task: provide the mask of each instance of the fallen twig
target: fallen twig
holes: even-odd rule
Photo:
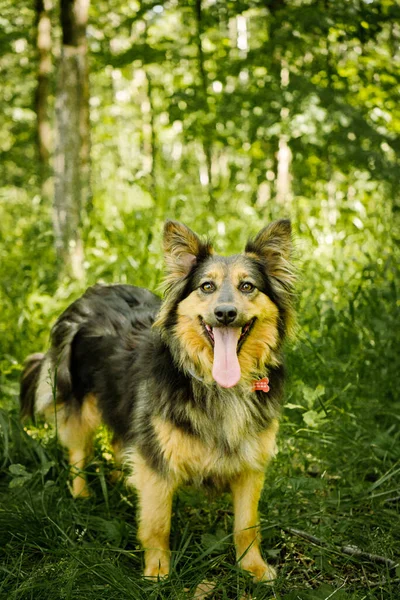
[[[339,548],[338,551],[342,554],[353,556],[365,560],[376,563],[385,564],[390,569],[395,569],[399,563],[382,556],[365,552],[356,546],[350,545],[346,545]],[[289,527],[283,529],[289,533],[290,533],[303,538],[321,547],[328,547],[328,543],[319,538],[304,531]]]
[[[284,528],[284,530],[288,532],[303,538],[319,546],[326,547],[328,544],[319,538],[308,533],[304,531],[289,527],[288,528]]]
[[[395,561],[379,555],[373,554],[363,551],[357,547],[352,545],[343,546],[339,549],[341,553],[353,556],[373,562],[378,563],[384,564],[390,569],[394,569],[399,565]]]

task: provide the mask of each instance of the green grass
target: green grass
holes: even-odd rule
[[[288,350],[287,406],[283,417],[279,443],[280,451],[269,470],[260,508],[264,556],[279,569],[275,586],[255,585],[236,567],[232,539],[232,513],[229,495],[210,497],[203,490],[182,489],[175,499],[172,524],[173,569],[169,579],[155,584],[142,579],[142,556],[136,540],[135,497],[122,483],[110,484],[112,462],[108,454],[107,437],[102,430],[97,437],[95,457],[87,469],[93,497],[85,501],[73,501],[68,492],[66,463],[52,431],[43,425],[22,427],[19,421],[16,395],[19,364],[9,357],[2,360],[0,429],[4,455],[0,473],[0,597],[8,600],[43,599],[169,599],[190,598],[201,581],[214,582],[214,599],[279,598],[290,600],[361,600],[365,599],[396,600],[400,597],[400,570],[363,558],[352,557],[341,552],[342,546],[355,545],[363,551],[399,561],[400,517],[400,480],[400,446],[399,357],[397,352],[398,268],[390,258],[378,266],[372,262],[350,274],[348,266],[324,279],[322,265],[304,265],[299,298],[299,332],[296,342]],[[291,529],[302,530],[324,542],[322,546],[294,534]]]
[[[8,413],[8,430],[13,441],[8,458],[14,466],[3,469],[0,520],[1,571],[0,597],[12,599],[138,598],[190,598],[185,589],[193,589],[204,580],[216,582],[215,597],[233,599],[251,591],[253,598],[323,599],[332,594],[339,598],[398,598],[400,589],[396,574],[382,565],[349,557],[340,552],[340,546],[353,543],[363,550],[393,559],[400,532],[397,503],[385,503],[385,499],[400,493],[396,476],[400,462],[393,461],[385,472],[378,472],[379,460],[370,464],[366,457],[371,442],[366,436],[353,441],[349,435],[343,435],[340,452],[330,437],[304,431],[297,434],[291,422],[285,422],[281,436],[281,452],[269,471],[260,509],[265,557],[279,567],[279,578],[273,589],[262,585],[252,585],[248,577],[235,567],[231,533],[232,513],[228,495],[214,499],[195,489],[184,489],[177,496],[174,507],[171,542],[174,566],[170,580],[158,583],[149,583],[141,578],[142,558],[136,540],[135,501],[122,482],[112,485],[108,481],[112,464],[104,458],[104,436],[98,435],[95,459],[87,470],[93,495],[88,501],[74,501],[68,493],[65,463],[51,436],[47,434],[40,443],[21,429],[14,410]],[[289,532],[291,528],[302,529],[326,542],[326,547],[320,547]],[[349,460],[348,453],[352,446],[354,455]]]

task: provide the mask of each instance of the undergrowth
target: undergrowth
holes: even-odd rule
[[[269,469],[260,509],[264,556],[279,569],[275,586],[257,585],[235,565],[232,535],[232,512],[229,494],[214,498],[202,490],[186,488],[179,492],[174,503],[171,540],[174,567],[168,580],[154,583],[142,579],[142,556],[136,540],[135,498],[122,481],[111,484],[112,460],[108,445],[108,433],[100,429],[96,441],[95,457],[87,469],[92,495],[87,501],[74,501],[69,493],[65,458],[52,432],[44,423],[20,425],[16,390],[21,361],[5,355],[2,360],[0,425],[3,454],[0,483],[0,597],[9,600],[110,599],[170,599],[191,598],[201,582],[208,582],[209,595],[216,599],[279,598],[290,600],[363,600],[367,598],[397,600],[400,596],[400,576],[398,546],[400,535],[400,442],[399,359],[397,351],[398,268],[390,253],[379,262],[365,258],[363,265],[323,275],[323,268],[314,258],[304,263],[299,292],[299,325],[296,343],[287,349],[289,380],[279,442],[280,452]],[[342,549],[353,545],[366,554],[352,557]]]

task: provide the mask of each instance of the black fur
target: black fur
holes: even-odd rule
[[[139,347],[152,335],[150,329],[161,303],[159,298],[147,290],[133,286],[123,285],[104,286],[96,285],[88,290],[61,315],[54,327],[51,335],[53,360],[58,366],[56,383],[58,396],[65,400],[66,396],[81,404],[85,396],[90,392],[98,394],[104,420],[112,429],[118,438],[125,440],[129,438],[128,428],[133,404],[132,398],[122,392],[132,386],[137,378],[132,370],[140,353]],[[127,384],[127,376],[132,373],[132,380]],[[64,352],[67,341],[70,352]]]

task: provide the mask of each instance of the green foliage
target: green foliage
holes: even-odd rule
[[[400,595],[398,576],[381,565],[341,554],[340,547],[352,543],[367,552],[398,560],[400,475],[400,426],[398,329],[399,305],[399,131],[399,6],[392,0],[379,1],[202,2],[200,20],[195,2],[98,2],[92,5],[88,41],[90,46],[92,202],[83,220],[86,280],[80,283],[66,279],[56,260],[53,244],[51,203],[41,194],[35,141],[34,92],[36,83],[34,14],[31,8],[5,0],[1,2],[0,68],[4,81],[0,93],[0,408],[0,443],[3,449],[0,484],[0,597],[9,599],[112,598],[188,598],[202,581],[214,581],[216,598],[240,598],[250,591],[254,598],[362,600],[368,598],[396,600]],[[218,253],[236,252],[271,218],[291,216],[296,238],[295,258],[299,271],[297,337],[287,349],[289,381],[278,456],[271,466],[260,507],[264,555],[280,569],[275,589],[254,585],[235,567],[229,496],[211,500],[196,490],[181,490],[175,502],[172,532],[174,570],[170,580],[153,584],[141,579],[141,555],[136,541],[135,500],[122,483],[110,484],[112,467],[106,432],[99,432],[94,460],[87,470],[93,495],[87,502],[74,502],[69,495],[65,461],[52,431],[43,424],[22,426],[18,418],[17,389],[22,360],[31,352],[44,350],[54,318],[88,286],[98,281],[132,283],[156,290],[162,278],[161,232],[165,217],[181,220],[214,240]],[[288,190],[283,197],[278,193],[283,141],[290,150]],[[293,527],[320,538],[326,545],[320,547],[290,533]],[[56,9],[52,13],[55,57],[60,43]]]

